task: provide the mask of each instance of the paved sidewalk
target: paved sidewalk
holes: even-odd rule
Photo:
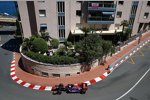
[[[118,53],[114,55],[108,59],[104,66],[101,65],[91,69],[89,72],[85,72],[78,75],[64,77],[56,78],[50,78],[42,77],[30,74],[30,73],[25,72],[21,69],[20,68],[19,66],[18,68],[18,62],[20,58],[20,54],[19,53],[15,53],[15,75],[20,79],[31,84],[35,84],[43,86],[53,86],[60,83],[66,84],[70,83],[75,84],[84,82],[89,81],[93,84],[94,82],[95,84],[94,78],[100,77],[102,79],[97,79],[99,80],[104,79],[107,75],[106,76],[107,70],[105,70],[108,66],[121,57],[126,53],[130,51],[133,48],[138,45],[138,39],[136,40],[131,44],[124,47],[123,50],[122,50]],[[141,41],[145,40],[146,38],[150,36],[150,31],[149,33],[143,34],[142,39],[141,37]]]

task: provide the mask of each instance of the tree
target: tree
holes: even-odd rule
[[[59,40],[57,39],[52,39],[50,43],[51,43],[52,48],[57,49],[59,44]]]
[[[132,30],[128,28],[126,29],[125,30],[125,31],[123,35],[124,38],[122,39],[125,41],[129,39],[130,36],[131,38],[131,34]]]
[[[121,26],[123,26],[122,31],[123,34],[125,30],[125,27],[129,25],[128,21],[127,20],[123,20],[121,23]]]
[[[21,35],[21,32],[20,23],[17,19],[16,21],[16,35]]]
[[[41,36],[44,40],[48,41],[50,36],[49,37],[49,33],[47,32],[41,32]]]
[[[93,35],[89,35],[75,45],[75,49],[77,53],[78,52],[80,54],[80,58],[81,62],[84,62],[85,64],[84,68],[83,66],[84,70],[82,71],[86,71],[90,69],[91,67],[91,63],[92,65],[93,60],[98,59],[100,57],[102,57],[103,52],[102,45],[102,41],[101,37],[97,34],[91,34]]]
[[[35,38],[31,43],[32,49],[31,50],[35,52],[39,52],[44,53],[48,51],[48,46],[45,40],[41,38]]]
[[[105,41],[103,40],[102,44],[103,52],[104,62],[103,63],[107,62],[106,61],[106,58],[109,53],[113,53],[113,49],[114,49],[111,41]]]
[[[84,33],[84,37],[86,37],[88,32],[92,31],[91,30],[90,28],[82,27],[84,28],[80,28]]]
[[[67,47],[71,48],[72,47],[72,43],[69,41],[65,40],[64,43],[64,44],[67,50]]]

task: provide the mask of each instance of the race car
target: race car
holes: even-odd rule
[[[80,84],[75,85],[73,84],[68,84],[65,88],[66,93],[78,93],[85,94],[88,89],[87,84],[86,83],[82,83]]]
[[[64,85],[62,84],[58,84],[60,85],[56,85],[52,88],[53,94],[53,95],[57,95],[55,94],[61,95],[62,91],[65,91]]]
[[[85,94],[88,89],[87,84],[86,83],[82,83],[80,84],[76,84],[78,85],[73,84],[69,84],[65,86],[63,84],[55,85],[52,89],[54,95],[58,94],[59,96],[62,92],[63,91],[67,93],[78,93]]]

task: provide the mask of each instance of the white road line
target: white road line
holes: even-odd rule
[[[106,72],[103,74],[106,78],[108,75],[108,73]]]
[[[15,66],[15,64],[11,64],[11,67]]]
[[[93,79],[97,82],[98,82],[102,80],[100,77],[98,77]]]
[[[28,87],[32,84],[29,83],[26,83],[22,86],[27,87]]]
[[[150,70],[150,67],[144,74],[136,83],[136,84],[125,93],[115,100],[119,100],[125,96],[137,86],[140,82],[147,74]]]
[[[22,80],[18,80],[17,83],[19,84],[23,82]]]
[[[38,89],[42,86],[39,85],[35,85],[33,89],[39,90]]]
[[[126,56],[125,59],[128,59],[128,56]]]
[[[51,91],[52,89],[52,87],[50,86],[46,86],[45,90],[47,91]]]
[[[122,63],[124,60],[119,61]]]
[[[90,81],[87,81],[83,83],[87,83],[87,85],[91,85]]]

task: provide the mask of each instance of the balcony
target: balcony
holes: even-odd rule
[[[116,5],[115,4],[101,3],[93,3],[89,2],[88,5],[88,10],[93,10],[106,11],[115,11],[116,9]]]
[[[89,24],[113,24],[114,22],[114,18],[112,17],[88,17],[87,22]]]

